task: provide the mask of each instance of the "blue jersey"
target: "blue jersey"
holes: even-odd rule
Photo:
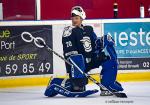
[[[63,34],[62,41],[63,45],[63,49],[65,58],[67,58],[71,55],[77,54],[81,54],[86,58],[91,58],[91,57],[95,51],[95,42],[97,38],[94,32],[92,27],[91,26],[87,26],[79,27],[67,26],[69,27],[65,27]]]
[[[72,55],[78,54],[82,54],[85,60],[85,64],[88,64],[92,58],[97,54],[95,54],[96,48],[96,43],[95,43],[97,39],[97,37],[93,30],[94,29],[90,26],[84,26],[80,27],[68,26],[69,27],[65,27],[64,30],[62,38],[63,50],[64,54],[63,52],[65,58],[67,59]]]

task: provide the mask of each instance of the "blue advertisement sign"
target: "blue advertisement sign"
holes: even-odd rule
[[[117,53],[119,58],[137,58],[150,57],[150,22],[140,22],[136,23],[138,22],[134,23],[105,23],[104,26],[104,34],[109,34],[114,38],[116,46]]]
[[[150,69],[150,22],[130,22],[125,23],[104,23],[104,34],[108,34],[112,36],[114,38],[115,42],[115,47],[119,60],[119,69],[125,70],[130,69],[134,70],[139,69]]]

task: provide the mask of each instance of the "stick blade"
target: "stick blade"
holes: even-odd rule
[[[114,95],[120,98],[127,98],[127,95],[124,93],[115,93],[117,92],[113,93]]]

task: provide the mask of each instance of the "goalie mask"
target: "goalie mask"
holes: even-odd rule
[[[71,15],[72,17],[75,16],[79,16],[83,19],[87,18],[86,17],[86,15],[82,7],[80,6],[76,6],[74,7],[73,7],[71,11]]]

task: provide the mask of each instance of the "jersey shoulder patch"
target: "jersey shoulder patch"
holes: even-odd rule
[[[72,29],[75,27],[73,26],[67,26],[66,28],[65,26],[63,33],[63,37],[67,37],[71,35],[72,33]]]

